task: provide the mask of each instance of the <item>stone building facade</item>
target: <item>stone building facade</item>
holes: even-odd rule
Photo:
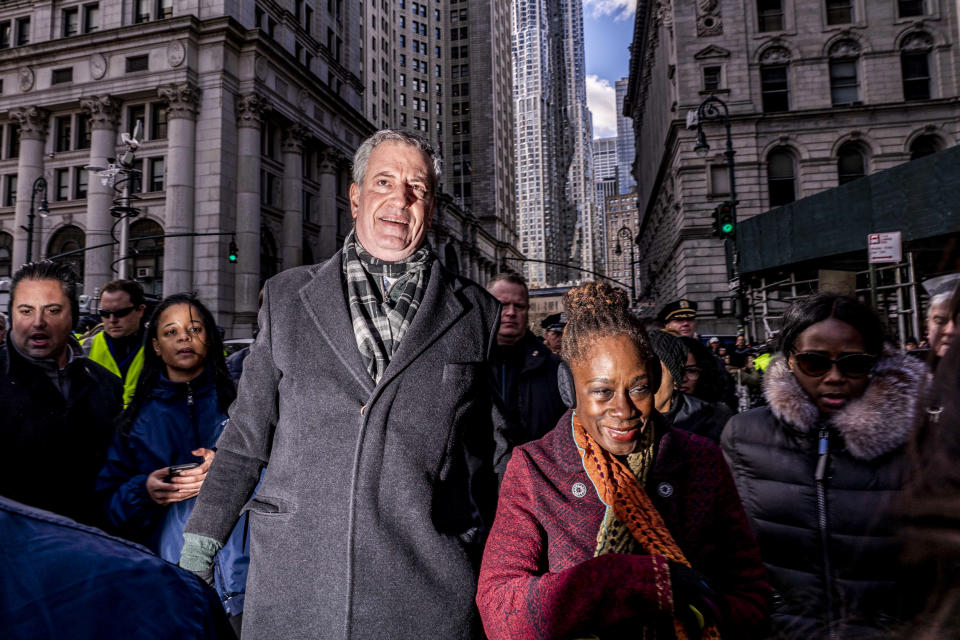
[[[606,275],[610,278],[626,285],[629,290],[631,279],[635,278],[631,294],[636,293],[640,297],[643,279],[639,270],[640,256],[637,247],[633,246],[639,227],[638,194],[634,191],[624,194],[615,193],[606,196],[604,206],[606,225]],[[637,301],[633,300],[635,309]],[[631,267],[631,259],[635,263]]]
[[[729,197],[724,128],[716,122],[703,124],[710,151],[705,159],[694,151],[696,131],[686,128],[687,113],[713,94],[729,107],[739,216],[740,220],[956,144],[960,136],[960,103],[957,6],[952,0],[881,1],[852,0],[700,1],[638,0],[625,113],[633,119],[637,147],[634,171],[639,193],[640,273],[648,300],[658,306],[682,296],[698,301],[702,310],[712,310],[714,297],[729,295],[723,244],[711,235],[712,209]],[[737,322],[700,313],[697,326],[705,333],[731,333]]]
[[[130,220],[130,274],[156,295],[195,289],[231,336],[249,335],[255,325],[258,293],[263,281],[281,269],[322,260],[335,252],[352,226],[348,196],[351,154],[374,127],[364,116],[363,26],[358,4],[337,0],[233,3],[220,0],[119,0],[49,2],[20,0],[0,6],[0,275],[8,275],[27,258],[27,214],[41,202],[31,187],[41,174],[48,182],[49,215],[34,218],[33,259],[89,247],[66,258],[82,273],[85,293],[92,295],[117,272],[119,230],[109,211],[117,193],[84,167],[106,166],[125,151],[120,134],[133,132],[137,120],[144,124],[135,166],[142,174],[131,186],[140,215]],[[450,197],[442,194],[431,240],[445,262],[479,279],[495,271],[501,249],[475,218],[463,215]],[[236,264],[227,261],[231,241],[239,249]]]

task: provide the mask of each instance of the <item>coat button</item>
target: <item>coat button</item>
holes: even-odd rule
[[[661,482],[657,488],[658,495],[663,498],[667,498],[671,497],[674,493],[674,487],[668,482]]]
[[[574,496],[578,498],[581,498],[585,496],[587,492],[586,486],[582,482],[577,482],[573,484],[571,490]]]

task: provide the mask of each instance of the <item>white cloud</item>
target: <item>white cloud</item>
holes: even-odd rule
[[[588,106],[593,116],[593,128],[594,138],[612,137],[617,135],[616,95],[614,86],[607,80],[590,73],[586,78],[586,89]]]
[[[633,18],[636,8],[636,0],[583,0],[583,6],[590,9],[593,17],[597,17],[613,15],[615,20],[625,20]]]

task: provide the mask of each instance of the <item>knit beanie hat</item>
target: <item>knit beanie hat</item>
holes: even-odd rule
[[[655,330],[648,333],[650,343],[657,356],[666,367],[673,377],[675,382],[679,384],[683,377],[687,359],[687,352],[681,341],[675,336],[665,331]]]

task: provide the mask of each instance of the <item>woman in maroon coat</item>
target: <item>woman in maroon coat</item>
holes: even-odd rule
[[[659,384],[660,366],[638,321],[630,314],[625,293],[600,282],[572,289],[564,298],[569,323],[563,336],[561,390],[574,409],[546,437],[515,449],[502,485],[497,514],[483,555],[477,602],[489,639],[640,638],[747,638],[764,635],[770,591],[756,544],[719,447],[704,438],[669,428],[653,408],[653,395]]]

